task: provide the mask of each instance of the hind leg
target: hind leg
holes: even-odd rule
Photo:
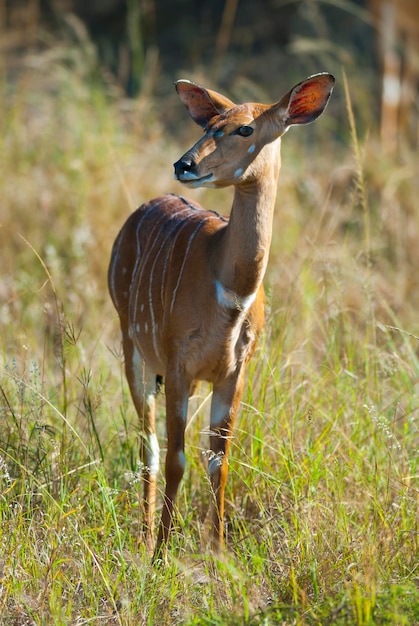
[[[159,446],[155,429],[155,406],[156,384],[156,374],[148,369],[138,350],[127,333],[123,333],[123,347],[125,358],[125,370],[132,398],[139,417],[141,433],[140,456],[144,491],[143,500],[143,529],[147,551],[152,554],[154,547],[154,524],[156,497],[156,484],[159,468]]]

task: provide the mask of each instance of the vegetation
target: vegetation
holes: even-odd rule
[[[231,456],[227,514],[227,551],[217,558],[204,549],[204,520],[210,492],[204,464],[209,390],[203,384],[192,401],[187,437],[187,470],[178,501],[177,522],[167,567],[152,566],[141,543],[138,469],[139,430],[124,378],[118,323],[106,290],[106,271],[112,243],[125,217],[142,201],[165,191],[185,192],[172,178],[171,165],[197,136],[175,95],[161,102],[143,91],[136,100],[125,101],[89,77],[79,49],[55,50],[56,55],[42,55],[12,83],[4,81],[6,95],[1,104],[0,307],[0,623],[5,625],[40,624],[130,624],[373,625],[419,623],[418,496],[419,492],[418,299],[419,234],[417,156],[405,149],[399,159],[385,159],[365,117],[364,96],[350,79],[344,98],[345,76],[338,74],[339,125],[335,105],[310,129],[292,130],[284,139],[284,160],[278,195],[275,232],[267,281],[269,308],[266,329],[250,368]],[[232,191],[199,191],[193,197],[210,208],[227,211]],[[271,98],[290,87],[281,80]],[[160,439],[164,441],[164,419],[159,419]]]

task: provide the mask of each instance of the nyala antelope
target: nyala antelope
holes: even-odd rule
[[[174,164],[175,178],[189,188],[234,186],[234,196],[230,217],[225,218],[177,195],[163,195],[144,204],[128,217],[114,244],[109,269],[109,290],[120,319],[126,374],[133,401],[139,417],[142,434],[140,457],[143,469],[144,495],[143,503],[145,539],[148,551],[159,557],[167,543],[172,524],[175,499],[185,468],[184,439],[189,393],[198,379],[211,383],[213,389],[210,414],[210,450],[208,466],[212,494],[209,515],[213,548],[218,549],[223,542],[224,495],[228,470],[228,457],[233,428],[243,389],[244,373],[264,324],[265,295],[262,283],[268,260],[280,162],[281,138],[290,126],[310,123],[323,113],[335,83],[333,75],[322,73],[310,77],[296,85],[277,103],[270,105],[251,103],[237,105],[225,96],[187,80],[176,82],[177,92],[193,120],[204,129],[204,136]],[[167,439],[165,471],[166,484],[158,538],[154,547],[154,525],[157,477],[159,469],[159,447],[155,430],[155,400],[158,383],[165,378]]]

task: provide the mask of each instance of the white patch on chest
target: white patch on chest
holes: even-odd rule
[[[249,331],[243,335],[243,345],[238,346],[240,339],[247,312],[254,302],[257,295],[257,291],[247,296],[241,297],[231,290],[225,288],[219,281],[215,281],[217,300],[219,305],[225,309],[236,310],[240,313],[230,329],[226,340],[226,344],[229,348],[228,357],[228,370],[232,372],[236,367],[238,362],[241,362],[245,357],[250,344],[252,344],[254,339],[253,334]]]
[[[248,310],[255,300],[257,291],[247,296],[242,297],[237,295],[235,292],[226,288],[217,280],[215,282],[217,298],[218,304],[223,307],[230,309],[235,309],[239,311],[244,312]]]

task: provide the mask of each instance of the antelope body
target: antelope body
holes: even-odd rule
[[[155,398],[159,380],[164,376],[166,399],[167,451],[165,468],[166,486],[155,556],[160,555],[170,533],[175,498],[185,467],[184,440],[189,392],[199,379],[213,384],[210,418],[210,453],[208,467],[212,490],[210,516],[214,548],[223,543],[224,493],[228,469],[228,455],[232,431],[242,392],[245,367],[253,352],[264,322],[264,291],[262,283],[269,255],[275,199],[280,166],[280,138],[291,125],[311,122],[323,112],[333,88],[334,78],[329,74],[317,74],[300,83],[274,105],[252,104],[237,105],[220,94],[185,80],[176,82],[176,89],[194,121],[205,129],[205,134],[175,165],[175,177],[189,187],[215,187],[234,186],[234,199],[229,219],[176,195],[163,195],[144,204],[127,219],[114,244],[109,270],[109,290],[121,322],[126,375],[143,434],[140,452],[144,483],[144,529],[147,548],[152,551],[154,544],[154,521],[157,477],[159,468],[159,447],[155,431]]]

